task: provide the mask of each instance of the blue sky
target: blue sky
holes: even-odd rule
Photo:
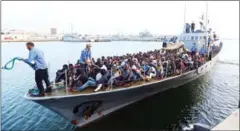
[[[66,33],[70,32],[70,24],[72,24],[75,32],[81,33],[102,34],[111,34],[120,33],[137,34],[141,31],[147,29],[154,34],[160,34],[168,35],[181,33],[183,29],[184,17],[184,1],[141,1],[98,1],[44,1],[2,1],[2,30],[8,30],[13,29],[37,32],[48,33],[52,27],[56,27],[60,33]],[[239,34],[239,1],[212,1],[208,3],[208,14],[210,21],[210,25],[221,37],[230,38],[238,38]],[[189,22],[195,21],[197,24],[201,15],[205,10],[206,2],[201,2],[189,1],[185,3],[187,8],[186,17],[186,21]]]

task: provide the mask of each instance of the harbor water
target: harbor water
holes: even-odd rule
[[[223,40],[223,48],[218,62],[211,71],[198,79],[183,86],[166,91],[150,97],[130,105],[94,122],[87,125],[82,128],[95,129],[101,130],[107,129],[111,130],[122,129],[161,130],[178,130],[188,126],[194,123],[201,123],[213,127],[219,123],[234,111],[238,107],[239,99],[239,40]],[[17,62],[11,71],[2,70],[1,78],[2,114],[2,130],[82,130],[75,127],[62,117],[55,113],[31,101],[25,100],[23,97],[26,92],[35,85],[34,78],[34,71],[27,65],[22,62]],[[85,47],[85,43],[51,42],[36,42],[34,45],[44,51],[46,59],[49,65],[50,79],[54,79],[56,71],[61,68],[64,63],[75,63],[80,56],[81,50]],[[161,48],[161,43],[157,42],[119,42],[100,42],[92,44],[92,54],[94,58],[102,56],[117,55],[142,51],[142,52]],[[4,64],[15,56],[28,58],[28,51],[25,46],[25,43],[2,43],[1,56],[1,63]]]

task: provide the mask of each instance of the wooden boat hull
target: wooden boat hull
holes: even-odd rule
[[[194,80],[205,74],[207,72],[211,70],[214,65],[217,62],[218,56],[218,54],[209,61],[197,69],[180,75],[171,77],[158,81],[150,82],[146,82],[145,84],[134,87],[126,88],[122,88],[115,90],[111,91],[107,91],[81,95],[73,95],[57,97],[52,97],[40,99],[31,98],[26,95],[25,98],[33,101],[53,111],[66,118],[67,120],[76,122],[75,125],[82,126],[112,112],[125,106],[155,94],[169,89],[178,87]],[[89,107],[94,108],[90,113],[91,116],[85,117],[83,111],[88,112]]]

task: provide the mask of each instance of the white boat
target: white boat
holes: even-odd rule
[[[211,69],[217,61],[218,57],[218,54],[212,58],[212,60],[207,62],[196,70],[194,70],[175,76],[167,78],[160,80],[156,80],[148,82],[143,82],[140,84],[135,86],[119,88],[114,89],[111,91],[105,91],[93,92],[93,90],[80,93],[71,93],[63,90],[57,90],[59,89],[54,90],[52,94],[44,97],[30,97],[26,92],[25,98],[29,100],[33,101],[53,111],[64,117],[68,120],[73,122],[78,126],[82,126],[90,122],[110,113],[116,110],[147,97],[166,90],[178,87],[194,80],[205,74],[207,72],[211,70]],[[84,117],[82,110],[88,111],[87,106],[91,107],[90,112],[89,118]]]
[[[77,93],[69,92],[64,88],[58,89],[53,90],[52,94],[41,97],[32,97],[27,93],[25,94],[25,98],[35,102],[57,113],[65,118],[70,121],[77,126],[82,126],[93,121],[102,117],[123,107],[152,95],[156,94],[163,91],[181,86],[198,78],[210,71],[218,59],[219,54],[221,50],[222,46],[219,41],[214,41],[215,44],[220,46],[220,51],[216,54],[208,61],[204,64],[198,68],[181,74],[159,80],[141,81],[134,85],[129,87],[117,87],[110,91],[105,91],[93,92],[94,89],[86,89],[85,91]],[[180,41],[186,42],[187,44],[192,43],[200,44],[204,44],[204,39],[200,39],[200,35],[201,36],[206,36],[209,34],[205,31],[198,33],[195,32],[191,33],[183,33],[180,37]],[[195,38],[198,37],[199,39],[181,39],[187,37],[185,36],[190,36]],[[188,45],[185,46],[189,49]],[[206,39],[205,42],[206,45]]]
[[[75,34],[65,34],[62,39],[63,39],[64,42],[90,42],[92,41],[88,38],[82,37],[81,35]]]
[[[94,89],[86,89],[86,91],[79,93],[75,93],[69,92],[63,88],[59,89],[55,89],[51,95],[47,95],[43,97],[32,97],[26,92],[25,98],[29,100],[33,101],[53,111],[64,117],[68,120],[71,121],[78,126],[81,126],[86,124],[112,112],[125,106],[160,92],[170,89],[178,87],[194,80],[205,74],[207,72],[211,70],[211,69],[217,61],[219,52],[209,61],[197,69],[184,73],[183,74],[165,78],[161,80],[153,80],[148,82],[142,81],[134,86],[126,87],[119,87],[114,89],[110,91],[105,91],[93,92]]]

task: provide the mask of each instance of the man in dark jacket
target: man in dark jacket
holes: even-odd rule
[[[194,32],[195,28],[195,23],[193,21],[191,24],[191,32]]]

